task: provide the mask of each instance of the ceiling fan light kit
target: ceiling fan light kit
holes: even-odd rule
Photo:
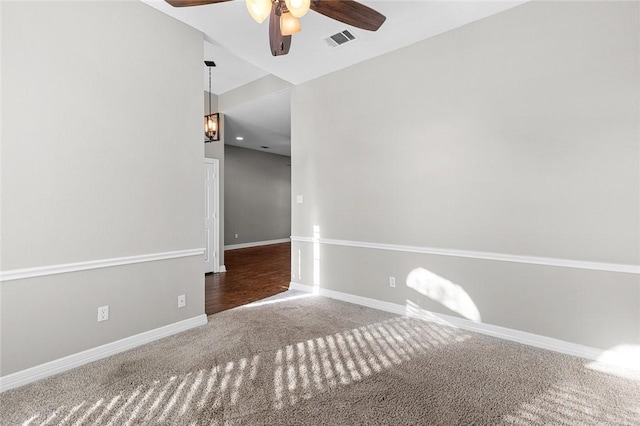
[[[294,17],[299,18],[303,17],[310,9],[310,0],[285,0],[286,6],[288,10]]]
[[[288,54],[291,41],[291,35],[300,31],[300,24],[297,19],[305,15],[310,9],[325,16],[354,27],[370,31],[377,31],[386,19],[384,15],[354,0],[246,0],[246,7],[252,17],[256,22],[261,23],[269,16],[269,33],[270,49],[273,56],[280,56]],[[185,7],[221,3],[231,0],[164,0],[174,7]]]
[[[272,0],[246,0],[246,6],[252,18],[259,24],[261,23],[270,15],[272,6]]]
[[[286,12],[281,14],[280,21],[280,25],[281,33],[285,36],[295,34],[301,30],[301,26],[298,18],[294,16],[290,12]]]

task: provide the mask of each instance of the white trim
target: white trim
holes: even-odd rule
[[[218,272],[222,273],[227,272],[226,267],[225,265],[220,265],[219,268]]]
[[[314,287],[312,286],[307,285],[291,281],[289,285],[289,289],[292,290],[302,291],[304,292],[313,293],[314,291]]]
[[[640,265],[606,263],[553,258],[514,255],[499,253],[425,247],[353,241],[332,239],[292,236],[291,241],[298,242],[319,243],[328,245],[332,245],[395,251],[427,254],[489,260],[571,268],[635,274],[640,274]]]
[[[205,271],[205,273],[212,273],[221,272],[218,263],[220,260],[221,254],[219,250],[220,246],[220,200],[219,202],[220,185],[219,160],[205,157],[204,162],[205,167],[208,165],[213,165],[214,171],[215,188],[213,190],[213,201],[214,205],[212,213],[214,217],[214,234],[213,243],[211,244],[213,253],[212,258],[213,266],[211,271]],[[205,267],[207,267],[205,258]],[[205,201],[206,203],[206,196]]]
[[[202,255],[204,254],[204,248],[198,248],[185,250],[139,255],[117,258],[105,259],[73,263],[53,265],[38,267],[0,271],[0,282],[5,281],[16,280],[58,274],[110,267],[155,261]]]
[[[396,314],[454,327],[532,346],[561,353],[593,360],[597,360],[605,351],[604,350],[568,342],[548,337],[489,324],[475,322],[465,319],[418,309],[378,300],[292,282],[291,281],[289,289],[307,292]]]
[[[225,251],[230,250],[245,248],[261,246],[276,244],[290,242],[290,238],[282,238],[284,239],[279,239],[262,241],[245,243],[230,245],[225,245],[224,248]]]
[[[40,365],[0,377],[0,392],[15,388],[57,374],[73,369],[91,362],[105,358],[131,349],[202,325],[207,324],[207,316],[203,314],[192,318],[161,327],[119,340],[45,363]]]
[[[219,264],[222,254],[220,250],[220,187],[221,183],[219,159],[215,159],[215,169],[216,177],[215,181],[218,186],[215,191],[214,201],[215,207],[215,232],[214,247],[216,254],[214,261],[214,272],[220,272]]]

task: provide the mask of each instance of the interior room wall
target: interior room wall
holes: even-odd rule
[[[531,2],[422,42],[295,87],[292,91],[292,196],[303,195],[305,203],[292,205],[292,274],[294,282],[495,325],[603,349],[640,343],[640,282],[637,271],[640,260],[640,156],[639,152],[640,82],[640,4],[636,2]],[[389,287],[390,276],[397,277],[397,287]]]
[[[204,315],[203,240],[202,34],[140,2],[2,2],[2,84],[1,177],[2,277],[0,374],[4,376],[101,345]],[[110,319],[97,323],[97,307],[110,305]],[[177,309],[177,295],[186,294],[187,307]],[[29,277],[14,280],[16,271]],[[82,271],[86,261],[92,266]]]
[[[291,224],[291,157],[231,146],[225,147],[227,177],[225,181],[226,202],[225,207],[225,246],[282,239],[290,237]]]

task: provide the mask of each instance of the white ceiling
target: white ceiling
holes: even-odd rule
[[[225,144],[282,155],[291,156],[291,150],[290,141],[291,137],[290,114],[290,91],[287,89],[234,107],[224,112],[224,134]],[[236,139],[241,136],[243,140]]]
[[[528,0],[509,0],[487,1],[482,0],[404,1],[365,0],[359,1],[388,17],[378,31],[372,32],[352,27],[312,11],[300,19],[302,31],[293,35],[290,53],[284,56],[274,57],[270,53],[268,35],[268,19],[259,25],[250,17],[243,0],[192,7],[174,8],[163,0],[140,0],[204,33],[204,60],[214,60],[217,65],[212,71],[212,92],[219,95],[270,74],[296,85],[414,43],[519,5]],[[290,112],[289,93],[281,93],[251,102],[245,107],[240,106],[225,112],[225,143],[236,144],[235,137],[241,133],[245,134],[245,148],[254,140],[254,136],[261,135],[260,145],[270,146],[272,151],[288,156],[290,149],[282,147],[284,137],[290,138],[290,122],[282,123],[283,117],[289,120]],[[357,40],[335,48],[326,43],[325,38],[346,29],[355,35]],[[208,70],[204,65],[204,88],[208,90]],[[267,123],[267,118],[275,121]],[[288,130],[283,132],[282,125]]]
[[[293,36],[289,55],[274,57],[270,54],[268,38],[268,20],[258,25],[250,16],[242,0],[200,6],[176,8],[171,6],[163,0],[141,0],[153,7],[203,32],[206,40],[212,43],[205,47],[205,54],[216,56],[205,58],[218,63],[215,94],[220,94],[267,74],[273,74],[295,85],[414,43],[521,4],[527,0],[471,1],[388,1],[364,0],[360,2],[373,8],[388,18],[378,31],[372,32],[351,27],[312,11],[300,19],[303,31]],[[348,28],[359,40],[336,48],[330,47],[323,39]]]
[[[216,67],[211,67],[211,93],[218,94],[224,93],[270,74],[265,70],[253,65],[237,57],[226,50],[216,43],[205,40],[204,45],[204,56],[203,60],[212,60],[216,63]],[[209,90],[208,72],[208,68],[203,64],[205,71],[205,79],[204,86],[205,90]]]

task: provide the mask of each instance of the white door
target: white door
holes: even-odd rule
[[[219,243],[219,198],[218,169],[219,161],[216,159],[210,159],[206,158],[205,161],[205,256],[204,262],[205,266],[205,273],[215,272],[219,272],[219,255],[218,251]]]

